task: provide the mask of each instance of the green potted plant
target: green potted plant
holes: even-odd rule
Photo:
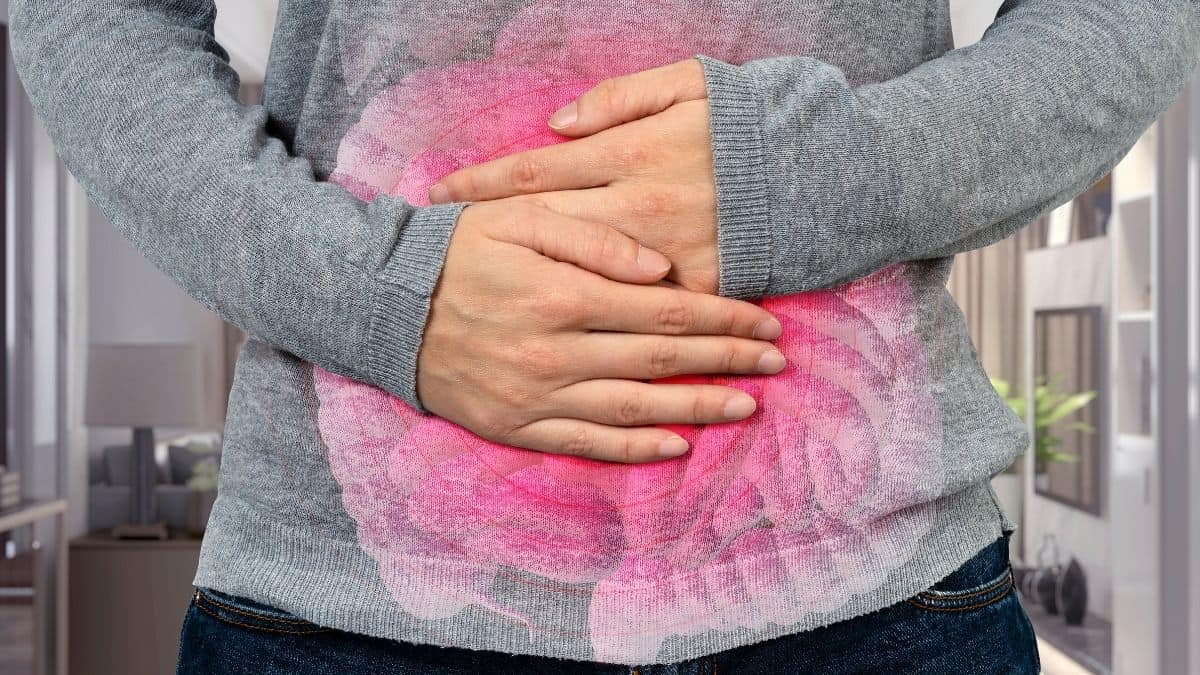
[[[1034,401],[1034,461],[1035,481],[1041,489],[1045,487],[1047,467],[1052,462],[1079,462],[1078,457],[1074,454],[1059,452],[1055,448],[1062,444],[1062,439],[1051,430],[1052,426],[1085,407],[1098,395],[1095,390],[1073,393],[1056,391],[1061,375],[1049,380],[1040,374],[1035,380]],[[1007,381],[992,378],[992,385],[1014,413],[1023,419],[1027,419],[1026,398],[1014,392]],[[1081,421],[1074,421],[1062,427],[1061,431],[1082,431],[1086,433],[1095,433],[1094,425]]]
[[[1011,518],[1019,522],[1022,514],[1023,488],[1021,477],[1018,467],[1018,461],[1014,461],[1002,472],[992,477],[991,482],[1002,509]],[[996,378],[991,378],[992,385],[1010,408],[1023,419],[1024,399],[1010,395],[1010,386],[1007,381]]]
[[[188,501],[188,532],[199,537],[203,534],[217,494],[219,465],[215,449],[212,445],[194,441],[187,444],[189,452],[204,456],[193,464],[191,475],[186,484],[189,490]]]

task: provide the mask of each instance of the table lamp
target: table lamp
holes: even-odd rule
[[[91,426],[132,426],[130,521],[113,529],[113,536],[120,538],[167,538],[166,525],[158,519],[155,497],[157,471],[153,428],[157,426],[192,427],[202,423],[202,370],[199,350],[192,344],[94,344],[89,347],[88,358],[85,424]]]

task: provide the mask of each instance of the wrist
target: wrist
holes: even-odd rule
[[[395,245],[375,277],[375,290],[367,349],[368,367],[376,384],[422,412],[426,412],[417,395],[417,358],[423,339],[433,292],[440,277],[449,240],[466,202],[454,202],[415,209],[401,228]]]
[[[762,173],[764,152],[762,127],[761,100],[753,79],[740,67],[700,54],[694,57],[702,64],[709,103],[709,129],[711,138],[717,207],[718,267],[719,275],[718,292],[721,296],[748,299],[763,296],[770,277],[771,245],[771,211],[769,207],[769,188]]]

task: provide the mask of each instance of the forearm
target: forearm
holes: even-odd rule
[[[62,2],[18,0],[11,7],[14,60],[26,89],[65,163],[113,224],[157,267],[170,276],[197,301],[259,338],[336,373],[381,386],[415,405],[415,362],[431,294],[460,204],[417,208],[397,198],[382,197],[366,205],[336,185],[315,180],[310,162],[290,155],[282,142],[265,133],[265,109],[236,103],[237,77],[211,33],[215,12],[210,1],[119,0]]]
[[[713,113],[713,146],[718,185],[722,294],[738,297],[787,294],[842,283],[894,262],[951,255],[1002,239],[1043,213],[1078,194],[1104,175],[1175,98],[1195,67],[1200,49],[1200,6],[1191,0],[1116,0],[1099,4],[1084,0],[1023,0],[1007,2],[996,22],[977,45],[956,50],[889,81],[854,87],[838,69],[807,57],[776,57],[735,65],[701,57]]]

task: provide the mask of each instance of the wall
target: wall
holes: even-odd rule
[[[965,46],[978,40],[986,28],[993,20],[997,11],[1003,0],[950,0],[950,6],[956,46]]]
[[[86,327],[78,348],[84,352],[88,343],[162,343],[187,342],[196,344],[202,352],[205,378],[201,384],[207,404],[203,429],[221,430],[224,420],[225,365],[233,359],[222,318],[197,303],[164,274],[147,261],[92,204],[84,202],[76,209],[74,226],[83,233],[85,263],[78,267],[86,282],[78,296],[77,310],[86,314]],[[231,62],[245,83],[262,83],[276,10],[275,0],[218,0],[217,39],[230,54]],[[103,446],[130,442],[130,429],[83,427],[82,461],[87,465],[86,474],[98,471]],[[72,532],[82,531],[86,522],[86,486],[79,485],[71,491],[79,525]],[[189,431],[185,429],[158,428],[155,435],[159,441]]]
[[[1089,612],[1112,621],[1112,570],[1110,545],[1108,461],[1102,460],[1100,488],[1101,516],[1096,516],[1035,494],[1032,485],[1032,453],[1027,453],[1025,502],[1024,543],[1028,563],[1034,563],[1045,533],[1053,533],[1057,538],[1064,563],[1071,554],[1077,557],[1087,576],[1089,596]],[[1029,251],[1025,257],[1025,297],[1029,299],[1026,311],[1026,341],[1031,339],[1033,325],[1032,314],[1034,309],[1099,304],[1105,309],[1101,324],[1107,329],[1111,284],[1111,242],[1105,237],[1097,237],[1059,246]],[[1033,349],[1027,347],[1024,391],[1031,391]],[[1111,386],[1104,386],[1104,390],[1111,391]]]
[[[216,402],[220,395],[222,367],[225,359],[223,323],[219,316],[195,302],[167,276],[152,265],[115,229],[95,207],[89,206],[84,214],[84,225],[87,230],[89,339],[93,342],[112,343],[141,343],[196,342],[204,351],[205,372],[211,376],[202,384],[209,395],[208,425],[223,424],[224,411]],[[275,0],[223,0],[218,3],[217,39],[229,54],[244,83],[262,82],[275,13]],[[127,433],[99,432],[94,438],[124,438]]]
[[[69,384],[70,341],[77,326],[69,309],[74,278],[68,273],[70,264],[78,261],[77,242],[65,220],[69,204],[69,180],[27,98],[9,58],[6,99],[8,154],[6,161],[8,209],[5,214],[8,261],[7,298],[9,330],[4,344],[8,362],[9,424],[6,441],[9,467],[21,472],[22,490],[27,498],[44,499],[70,494],[83,480],[78,464],[70,461],[77,437],[71,423],[78,410],[70,409]],[[71,527],[83,522],[75,513],[67,514]],[[7,24],[7,2],[0,6]]]
[[[87,235],[87,288],[86,301],[88,343],[141,344],[174,343],[194,343],[201,349],[205,379],[196,385],[204,389],[206,428],[220,429],[223,424],[224,411],[220,392],[225,356],[224,325],[220,317],[193,300],[168,277],[147,261],[93,205],[88,204],[85,211]],[[88,428],[88,445],[93,461],[104,445],[129,443],[131,430],[123,428]],[[159,440],[187,431],[181,429],[157,428],[156,435]],[[175,386],[165,381],[161,386]]]
[[[277,0],[216,0],[217,16],[215,31],[219,42],[229,54],[231,63],[241,76],[244,82],[262,82],[269,53],[270,40],[277,12]]]

